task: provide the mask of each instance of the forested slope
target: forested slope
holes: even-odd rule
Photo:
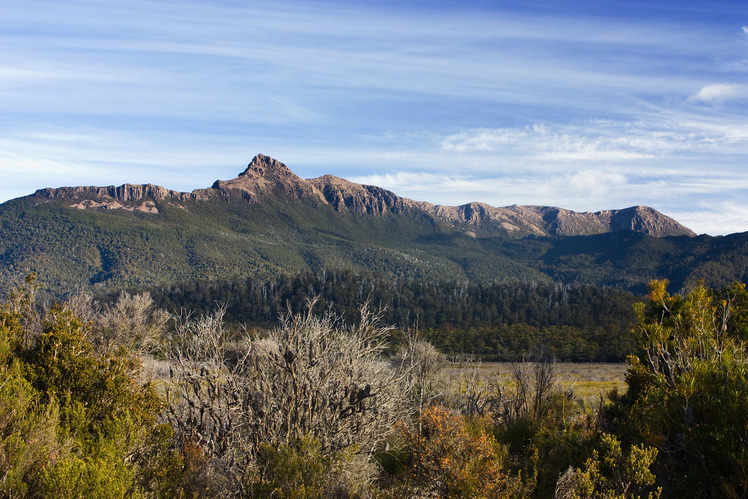
[[[212,201],[155,201],[159,214],[121,210],[81,210],[67,207],[55,198],[40,204],[36,198],[23,198],[0,205],[0,284],[6,292],[10,282],[34,270],[40,273],[47,293],[56,297],[78,286],[96,290],[172,284],[200,279],[260,278],[310,271],[342,272],[346,270],[386,274],[393,278],[439,281],[522,282],[554,282],[618,287],[642,293],[649,279],[670,276],[674,288],[690,288],[704,278],[709,285],[720,286],[748,278],[748,233],[719,237],[654,237],[631,231],[582,236],[509,238],[505,236],[473,237],[449,227],[423,213],[388,213],[377,217],[335,210],[314,201],[247,203],[245,199],[230,196]]]

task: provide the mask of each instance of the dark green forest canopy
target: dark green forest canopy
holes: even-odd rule
[[[539,283],[487,284],[463,281],[396,280],[381,274],[357,274],[350,271],[335,271],[280,276],[268,279],[244,279],[213,281],[195,281],[186,284],[149,288],[157,305],[169,311],[191,310],[196,313],[207,313],[221,306],[226,306],[226,319],[234,324],[255,327],[271,327],[283,313],[302,313],[310,300],[316,298],[315,313],[323,313],[329,309],[349,322],[358,316],[360,304],[367,301],[376,309],[381,310],[383,322],[401,330],[418,329],[423,337],[447,354],[476,356],[488,360],[513,360],[542,353],[569,361],[622,361],[635,348],[630,332],[634,323],[633,304],[644,299],[623,290],[590,286]],[[116,293],[106,299],[115,300]]]

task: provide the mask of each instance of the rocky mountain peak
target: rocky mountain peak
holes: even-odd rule
[[[381,187],[359,184],[331,175],[305,180],[295,175],[286,165],[275,159],[259,153],[237,178],[226,182],[219,181],[213,186],[220,189],[241,191],[250,201],[257,202],[262,198],[284,196],[292,199],[313,198],[338,210],[370,215],[381,215],[385,213],[399,213],[409,209],[420,210],[450,225],[475,233],[502,234],[520,237],[530,234],[560,236],[586,235],[623,230],[631,230],[657,237],[677,235],[695,235],[692,231],[652,208],[641,206],[593,213],[572,211],[548,206],[517,206],[495,207],[477,201],[458,206],[442,206],[403,198]]]
[[[288,197],[292,199],[313,198],[323,201],[322,195],[312,184],[296,175],[283,163],[275,159],[258,153],[246,168],[237,178],[227,181],[217,181],[212,185],[213,189],[224,191],[240,191],[250,202],[258,202],[261,198],[274,197]]]
[[[694,236],[695,233],[683,225],[659,212],[650,207],[644,206],[634,206],[628,208],[611,212],[609,226],[611,231],[624,230],[631,230],[656,237],[676,235],[681,235]]]
[[[280,180],[286,178],[298,177],[283,163],[271,157],[261,154],[257,154],[252,160],[244,171],[240,174],[238,178],[247,178],[254,179],[263,178]]]

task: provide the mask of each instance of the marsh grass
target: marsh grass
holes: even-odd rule
[[[624,379],[627,364],[623,363],[555,363],[557,378],[556,388],[564,392],[571,391],[577,399],[587,402],[595,402],[615,388],[622,393],[627,389]],[[448,380],[447,384],[457,390],[464,384],[466,379],[476,377],[479,383],[497,382],[501,386],[512,387],[515,383],[512,373],[512,363],[506,362],[458,362],[449,364],[442,374]]]

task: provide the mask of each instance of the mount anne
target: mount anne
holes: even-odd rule
[[[697,234],[654,209],[641,206],[591,213],[541,206],[494,207],[478,202],[452,207],[411,200],[379,187],[354,183],[331,175],[302,180],[280,161],[259,154],[238,177],[187,193],[152,185],[44,188],[35,193],[0,204],[0,293],[26,274],[35,271],[49,296],[57,296],[80,288],[103,292],[202,281],[253,279],[304,272],[351,271],[419,281],[552,282],[568,285],[612,286],[643,293],[649,279],[670,278],[674,290],[691,286],[703,279],[712,287],[748,279],[748,233],[717,237]]]
[[[337,211],[346,211],[363,215],[379,216],[389,213],[421,212],[450,225],[461,229],[474,238],[478,232],[522,237],[531,234],[538,236],[569,236],[598,234],[615,231],[630,230],[657,237],[695,235],[691,230],[652,208],[641,206],[592,213],[578,212],[548,206],[510,206],[498,208],[479,202],[474,202],[459,206],[444,206],[410,200],[380,187],[359,184],[331,175],[310,179],[303,179],[294,174],[286,165],[272,158],[259,154],[237,178],[227,181],[218,180],[209,189],[199,189],[189,193],[178,192],[149,184],[101,187],[49,188],[38,190],[33,196],[75,201],[70,206],[83,209],[120,209],[159,213],[155,201],[207,201],[238,195],[250,203],[261,203],[269,199],[308,200],[324,205],[330,205]]]

